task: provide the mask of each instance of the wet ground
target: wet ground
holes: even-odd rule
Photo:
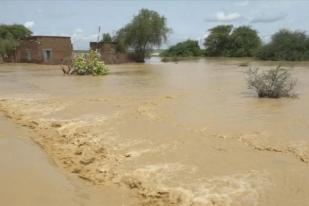
[[[32,133],[28,136],[41,147],[58,167],[66,171],[66,175],[83,180],[81,184],[91,185],[103,193],[106,188],[113,187],[108,196],[115,203],[120,190],[124,196],[123,200],[133,199],[131,205],[224,205],[230,206],[247,205],[309,205],[309,142],[308,138],[309,126],[309,81],[309,63],[285,64],[292,69],[292,75],[298,79],[297,91],[300,98],[292,99],[258,99],[253,92],[247,89],[244,73],[248,67],[239,67],[240,62],[250,61],[250,66],[257,66],[263,69],[275,66],[278,63],[264,62],[255,62],[248,59],[203,59],[198,60],[162,64],[157,61],[144,64],[111,65],[111,74],[101,77],[63,76],[58,66],[26,65],[0,65],[0,108],[3,114],[14,123],[14,127],[21,127]],[[12,133],[13,139],[2,144],[10,144],[16,147],[23,144],[16,134]],[[2,162],[12,168],[22,163],[4,160]],[[64,177],[60,174],[59,184],[67,184]],[[76,194],[63,195],[75,198]],[[44,182],[38,179],[34,185]],[[12,173],[12,179],[19,174]],[[69,185],[76,181],[69,180]],[[51,166],[41,166],[46,169]],[[42,174],[49,173],[43,170]],[[27,155],[21,155],[28,159]]]

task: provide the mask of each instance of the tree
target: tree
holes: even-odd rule
[[[230,37],[230,41],[231,41],[230,45],[230,49],[229,56],[236,57],[250,57],[254,56],[261,45],[261,40],[259,36],[258,35],[256,30],[252,29],[248,26],[240,26],[233,31]]]
[[[8,56],[14,52],[16,47],[18,46],[18,42],[14,39],[13,38],[1,39],[0,37],[0,56],[1,54],[2,58],[4,58]]]
[[[185,41],[177,43],[177,44],[170,47],[166,50],[161,53],[160,56],[167,57],[187,57],[200,56],[202,52],[199,46],[198,41],[190,40],[190,39]]]
[[[25,37],[30,36],[32,33],[33,32],[24,26],[19,24],[14,24],[12,25],[0,25],[0,37],[2,37],[2,33],[10,33],[10,36],[11,34],[13,38],[18,40]]]
[[[258,35],[256,30],[252,29],[248,26],[241,26],[234,29],[232,25],[220,25],[210,29],[210,34],[205,40],[204,44],[206,48],[206,55],[211,56],[217,56],[240,57],[253,57],[261,45],[261,41]]]
[[[120,28],[122,29],[118,30],[114,38],[114,41],[117,42],[117,51],[120,52],[126,52],[128,50],[128,46],[126,42],[126,33],[125,28]]]
[[[16,24],[12,24],[14,25],[0,25],[0,54],[2,58],[4,58],[12,54],[15,50],[18,45],[18,40],[31,35],[32,33],[30,30],[22,25]]]
[[[111,35],[108,33],[103,33],[102,38],[102,42],[112,42],[113,41]]]
[[[272,35],[271,42],[265,45],[258,51],[257,56],[259,59],[266,60],[286,60],[290,61],[309,60],[309,38],[305,32],[295,31],[291,31],[283,29]]]
[[[206,38],[204,44],[204,45],[206,48],[206,54],[209,56],[227,56],[229,55],[230,41],[230,34],[232,30],[233,26],[231,25],[220,25],[208,30],[211,32],[210,33]]]
[[[122,46],[126,49],[128,48],[134,50],[135,59],[139,62],[144,62],[145,58],[150,56],[152,49],[156,46],[160,46],[165,40],[166,42],[168,32],[170,31],[166,24],[166,19],[164,16],[160,16],[156,11],[145,9],[141,9],[138,15],[134,16],[133,20],[129,23],[123,28],[118,31],[117,36],[118,43],[123,44]]]

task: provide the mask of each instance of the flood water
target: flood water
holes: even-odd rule
[[[41,151],[39,147],[32,142],[27,137],[31,134],[15,125],[0,115],[0,123],[1,127],[0,140],[0,165],[1,169],[0,178],[0,204],[11,206],[38,206],[42,205],[47,206],[63,205],[68,206],[80,206],[87,205],[91,206],[112,205],[133,205],[137,202],[132,198],[128,197],[127,191],[113,187],[107,187],[103,189],[99,189],[81,182],[73,177],[67,176],[58,168],[56,168],[53,162]],[[116,192],[119,195],[115,196]]]
[[[254,92],[247,89],[245,74],[247,67],[239,67],[239,63],[249,59],[201,59],[176,63],[161,63],[156,60],[143,64],[110,65],[110,74],[102,77],[82,76],[64,76],[58,66],[49,66],[20,64],[0,65],[0,89],[1,111],[20,127],[26,126],[33,134],[34,141],[40,144],[57,165],[69,174],[78,176],[91,184],[99,186],[102,190],[111,185],[128,186],[134,197],[142,199],[137,205],[220,205],[224,206],[267,205],[272,206],[309,205],[309,175],[309,63],[287,63],[286,67],[291,67],[293,76],[299,80],[296,88],[299,98],[265,99],[258,99]],[[251,66],[257,66],[263,69],[274,67],[277,63],[252,61]],[[11,173],[18,178],[24,174]],[[117,196],[117,191],[107,196]],[[1,130],[7,126],[0,124]]]

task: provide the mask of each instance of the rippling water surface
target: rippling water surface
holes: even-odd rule
[[[247,89],[244,72],[248,68],[238,66],[241,61],[250,61],[246,59],[202,59],[176,63],[161,63],[154,61],[144,64],[111,65],[111,74],[101,77],[63,76],[58,66],[24,65],[0,65],[0,91],[2,111],[15,120],[17,124],[35,121],[37,126],[32,126],[40,137],[34,140],[43,145],[49,155],[71,172],[98,185],[115,184],[124,184],[136,192],[144,205],[225,205],[229,206],[254,205],[284,206],[309,204],[309,109],[309,63],[286,64],[291,67],[293,76],[298,79],[296,90],[299,95],[297,99],[258,99],[253,92]],[[266,69],[275,66],[276,63],[252,61],[250,65]],[[56,140],[49,138],[54,130],[60,135]],[[104,155],[98,154],[94,148],[104,147]]]

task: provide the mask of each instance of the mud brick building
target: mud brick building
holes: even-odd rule
[[[19,45],[16,49],[15,58],[15,62],[35,63],[46,64],[59,64],[66,63],[72,59],[73,48],[70,37],[58,36],[32,36],[23,39],[19,41]]]
[[[90,42],[90,49],[93,50],[97,50],[100,54],[103,61],[107,64],[116,64],[123,63],[134,62],[134,60],[131,56],[126,53],[122,53],[117,51],[117,43],[115,42]]]

